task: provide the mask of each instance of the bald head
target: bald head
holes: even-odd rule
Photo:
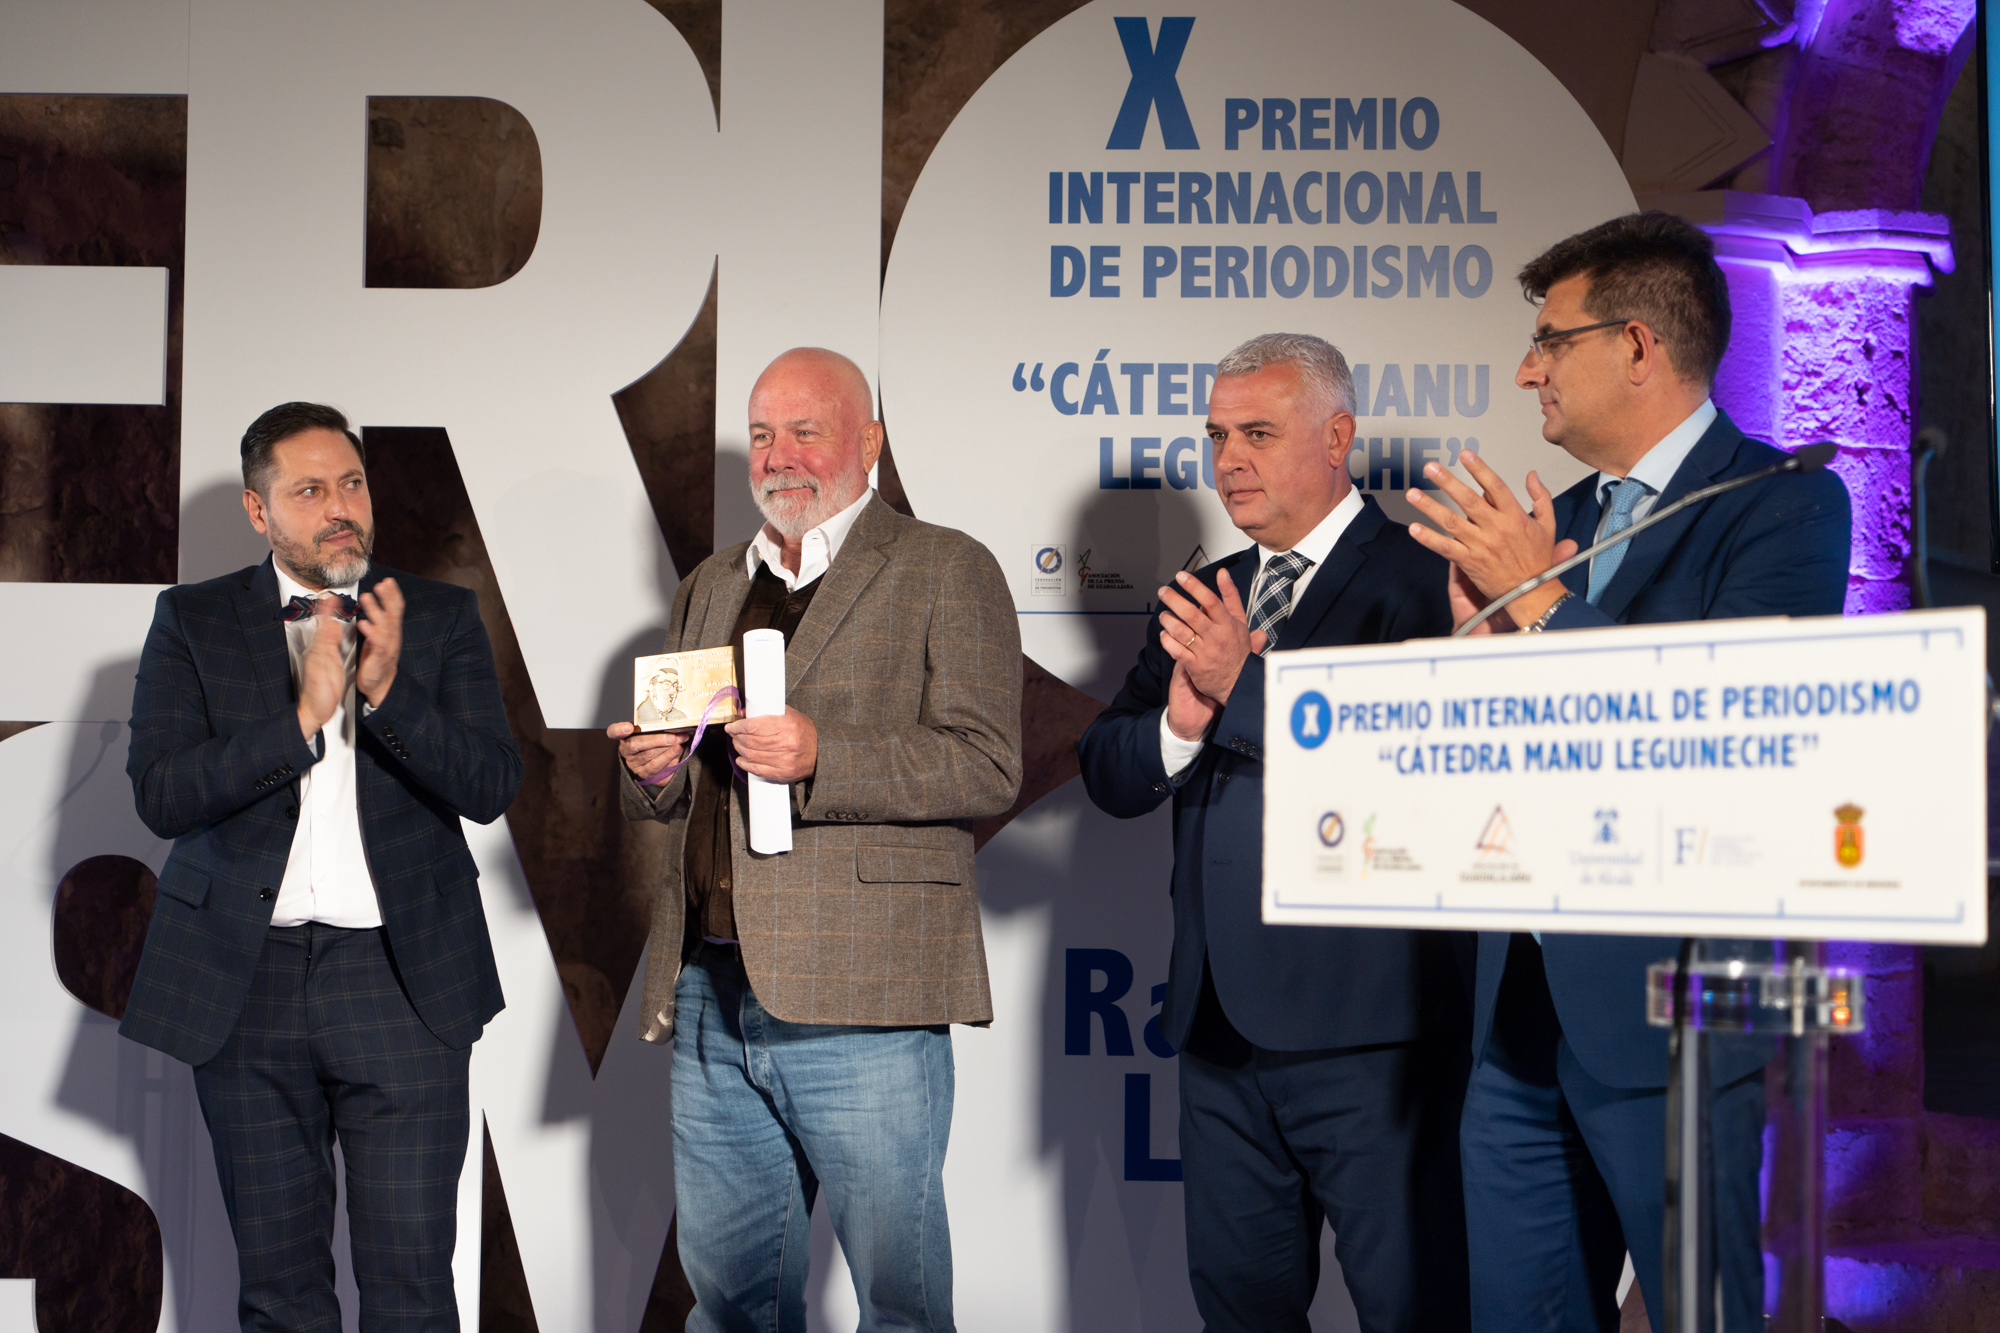
[[[828,349],[813,347],[799,347],[780,354],[760,375],[751,395],[753,424],[756,416],[755,404],[759,393],[768,385],[811,385],[829,401],[836,402],[857,415],[858,423],[864,424],[873,419],[873,393],[865,374],[850,358]]]
[[[866,377],[850,359],[824,348],[797,348],[780,355],[760,374],[750,397],[750,442],[749,479],[753,496],[770,526],[790,543],[856,501],[867,491],[867,475],[879,456],[884,432],[872,414],[873,395]]]

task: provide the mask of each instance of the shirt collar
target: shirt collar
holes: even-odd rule
[[[288,606],[294,596],[314,599],[320,594],[303,586],[290,575],[282,564],[273,557],[272,564],[278,578],[280,607]],[[358,597],[358,580],[350,583],[329,588],[328,592],[341,593],[353,598]]]
[[[825,572],[831,565],[861,512],[876,493],[869,487],[857,500],[816,527],[807,531],[801,539],[802,555],[797,577],[799,586]],[[767,524],[755,534],[746,553],[746,574],[754,579],[760,563],[766,564],[789,585],[792,581],[782,562],[783,544],[771,538]]]
[[[1291,550],[1309,559],[1314,569],[1323,564],[1345,530],[1364,508],[1359,487],[1351,487],[1345,497],[1301,540]],[[1259,570],[1275,555],[1283,553],[1259,544]]]
[[[1705,399],[1701,405],[1646,453],[1630,471],[1627,476],[1644,484],[1654,497],[1662,494],[1683,462],[1717,417],[1718,411],[1711,399]],[[1596,481],[1595,494],[1601,506],[1610,485],[1620,479],[1599,471]]]

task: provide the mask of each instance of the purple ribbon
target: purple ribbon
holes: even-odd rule
[[[740,713],[742,709],[742,697],[735,686],[726,686],[713,693],[699,721],[692,738],[682,758],[670,765],[654,778],[642,780],[642,785],[657,786],[669,782],[693,755],[701,742],[719,702],[726,698],[736,704]],[[744,775],[737,765],[732,747],[726,747],[733,776],[738,783],[744,780]]]

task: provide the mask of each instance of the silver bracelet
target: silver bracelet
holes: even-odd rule
[[[1536,621],[1524,628],[1524,633],[1539,633],[1544,632],[1558,609],[1575,594],[1565,591],[1554,601]]]

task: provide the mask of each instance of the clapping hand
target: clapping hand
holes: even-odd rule
[[[357,689],[372,707],[380,707],[394,681],[400,654],[405,600],[394,578],[383,578],[370,590],[360,595],[361,618],[356,623],[363,640],[356,678]]]

